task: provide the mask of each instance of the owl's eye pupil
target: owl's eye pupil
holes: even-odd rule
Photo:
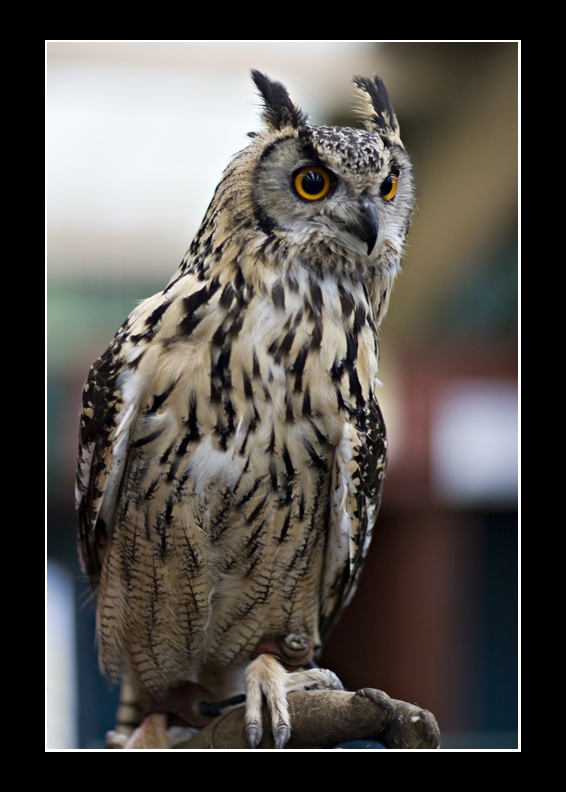
[[[305,192],[310,195],[318,195],[323,189],[324,185],[324,181],[322,177],[318,172],[311,171],[303,176],[301,184],[304,191]]]
[[[294,178],[294,188],[299,196],[310,201],[317,200],[328,194],[331,186],[331,181],[329,173],[323,167],[314,166],[301,168],[296,174]]]

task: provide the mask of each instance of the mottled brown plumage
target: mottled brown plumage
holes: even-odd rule
[[[164,290],[140,304],[121,327],[109,348],[92,367],[84,390],[77,477],[80,558],[96,594],[100,666],[113,680],[126,676],[141,701],[161,697],[184,681],[200,682],[217,699],[248,688],[248,731],[252,746],[258,742],[256,704],[274,667],[266,652],[273,646],[306,645],[302,665],[310,659],[355,591],[379,504],[386,454],[385,430],[375,393],[378,362],[378,330],[400,262],[412,204],[412,173],[389,98],[381,81],[358,78],[368,130],[312,126],[281,85],[252,72],[264,102],[264,127],[228,166],[183,263]],[[278,701],[270,701],[281,746],[288,735],[283,681]],[[299,683],[335,684],[336,680],[313,669]]]

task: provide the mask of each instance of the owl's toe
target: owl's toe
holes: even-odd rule
[[[276,658],[270,654],[260,654],[249,665],[245,672],[246,702],[245,728],[250,747],[256,748],[261,741],[263,734],[263,725],[262,706],[264,697],[271,716],[275,747],[282,749],[290,736],[290,721],[286,697],[287,688],[286,681],[287,673]]]
[[[153,713],[146,716],[141,724],[134,732],[123,746],[124,749],[166,749],[171,747],[170,740],[167,729],[167,716],[163,713]]]
[[[344,690],[344,686],[335,673],[328,669],[320,668],[314,668],[290,673],[287,676],[286,692],[314,689],[327,690]]]
[[[264,653],[255,658],[249,665],[245,672],[246,700],[245,729],[250,748],[257,748],[263,738],[263,720],[262,709],[264,697],[271,720],[272,732],[275,748],[280,749],[284,748],[291,734],[291,726],[287,698],[289,692],[308,689],[329,689],[344,690],[343,686],[337,675],[328,669],[316,668],[287,672],[274,655]]]

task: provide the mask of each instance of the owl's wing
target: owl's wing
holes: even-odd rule
[[[139,397],[139,389],[135,381],[135,368],[126,365],[120,353],[120,330],[116,338],[106,351],[92,366],[83,390],[79,435],[79,450],[77,464],[75,494],[78,517],[78,548],[81,565],[93,585],[97,583],[106,544],[106,531],[111,529],[113,518],[129,447],[130,433],[137,417]]]
[[[372,395],[364,410],[344,423],[342,438],[336,449],[333,468],[330,516],[322,585],[320,631],[324,642],[344,608],[348,605],[355,592],[371,540],[372,532],[379,507],[386,461],[387,447],[385,425],[377,402]]]

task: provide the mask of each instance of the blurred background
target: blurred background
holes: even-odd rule
[[[340,676],[349,689],[372,686],[433,711],[443,733],[443,749],[507,749],[517,748],[518,636],[518,392],[517,388],[518,224],[518,44],[514,42],[462,43],[398,43],[309,41],[127,42],[48,42],[46,87],[48,524],[47,543],[47,748],[101,748],[105,730],[112,728],[117,695],[99,676],[94,641],[94,610],[76,558],[73,495],[80,391],[89,369],[137,302],[162,289],[184,256],[229,158],[247,144],[246,133],[257,128],[259,104],[248,73],[253,66],[282,81],[315,123],[354,125],[352,76],[380,74],[389,90],[414,167],[418,201],[404,262],[381,333],[380,401],[388,429],[390,456],[380,517],[358,593],[324,650],[323,662]]]

